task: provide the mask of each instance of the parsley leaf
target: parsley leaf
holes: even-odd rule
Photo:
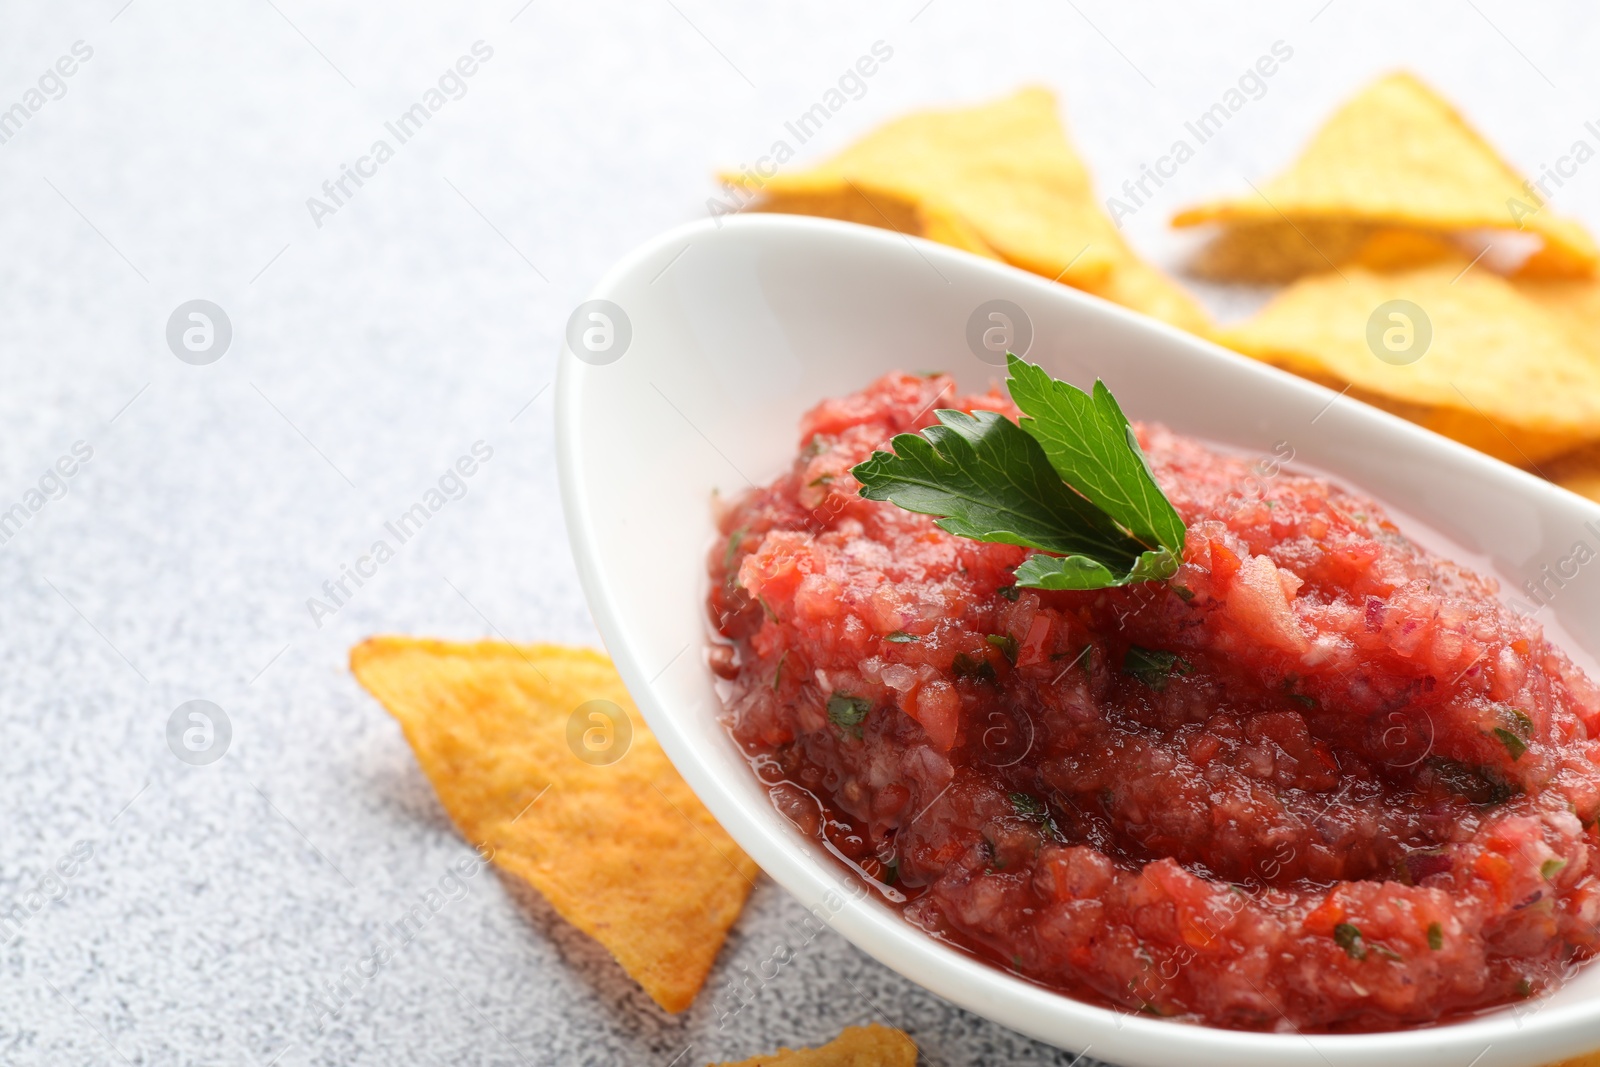
[[[1046,814],[1047,810],[1044,804],[1035,798],[1025,793],[1015,792],[1009,794],[1009,799],[1017,814],[1027,817],[1038,817]]]
[[[1008,797],[1016,814],[1040,825],[1049,841],[1064,842],[1065,838],[1057,826],[1045,803],[1028,794],[1013,791]]]
[[[1519,709],[1513,707],[1509,709],[1511,715],[1516,725],[1517,730],[1522,737],[1531,739],[1534,734],[1534,725],[1530,717]]]
[[[1434,779],[1446,789],[1463,797],[1477,806],[1486,808],[1505,803],[1520,792],[1519,788],[1487,767],[1475,767],[1435,755],[1427,759],[1425,766],[1431,771]]]
[[[830,722],[841,729],[844,735],[858,739],[862,737],[862,724],[872,707],[871,699],[855,696],[839,690],[832,694],[827,702],[827,711]]]
[[[1346,951],[1347,955],[1356,960],[1364,959],[1367,953],[1367,948],[1361,932],[1357,926],[1347,923],[1339,923],[1334,928],[1333,934],[1335,942]]]
[[[1019,651],[1019,646],[1017,640],[1009,634],[999,634],[995,635],[986,635],[985,639],[987,643],[1001,651],[1006,658],[1013,666],[1016,664]]]
[[[862,484],[861,496],[875,500],[890,500],[906,510],[939,516],[938,527],[958,536],[1089,557],[1085,563],[1106,570],[1106,563],[1127,570],[1135,564],[1144,547],[1058,477],[1038,443],[1007,417],[987,409],[969,413],[945,409],[935,412],[940,423],[915,434],[899,434],[890,441],[895,453],[875,452],[851,471]]]
[[[976,656],[965,653],[958,653],[953,657],[952,668],[953,672],[960,678],[995,680],[996,674],[994,666],[986,657]]]
[[[1122,669],[1124,673],[1133,676],[1150,688],[1159,692],[1165,689],[1170,675],[1175,672],[1181,675],[1192,673],[1193,667],[1174,652],[1146,649],[1139,646],[1130,645],[1125,654]]]
[[[840,691],[833,694],[828,701],[827,708],[830,721],[839,726],[846,727],[858,726],[865,718],[871,707],[871,701],[866,698],[854,696]]]
[[[1159,550],[1142,553],[1124,577],[1116,577],[1101,563],[1081,555],[1062,557],[1058,556],[1036,555],[1024,561],[1015,571],[1017,586],[1050,589],[1094,589],[1164,579],[1176,572],[1179,560],[1164,547]]]
[[[1104,383],[1097,383],[1093,397],[1014,356],[1009,356],[1011,394],[1026,416],[1017,424],[997,412],[939,410],[937,425],[892,439],[893,453],[878,451],[852,469],[866,499],[888,500],[909,511],[938,516],[938,527],[958,536],[1040,550],[1016,569],[1016,586],[1049,589],[1095,589],[1170,578],[1178,569],[1184,536],[1183,522],[1156,483],[1125,417]]]
[[[1021,427],[1039,442],[1060,477],[1126,529],[1148,549],[1165,548],[1174,553],[1182,552],[1185,526],[1157,483],[1128,421],[1107,386],[1097,379],[1091,396],[1068,383],[1051,378],[1043,369],[1008,353],[1009,388],[1013,400],[1024,414]]]
[[[730,570],[739,548],[747,531],[748,527],[740,527],[731,533],[724,553],[723,566],[725,571]]]
[[[1493,735],[1504,745],[1513,761],[1519,760],[1526,751],[1528,747],[1527,743],[1515,734],[1501,727],[1495,727],[1492,731]]]

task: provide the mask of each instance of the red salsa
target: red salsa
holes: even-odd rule
[[[952,379],[896,373],[806,414],[794,465],[776,481],[720,508],[709,603],[730,728],[781,811],[897,902],[910,922],[1042,984],[1127,1010],[1234,1028],[1360,1031],[1426,1023],[1547,992],[1596,949],[1600,913],[1596,821],[1600,808],[1600,692],[1534,624],[1497,600],[1497,584],[1408,541],[1374,501],[1328,482],[1219,453],[1153,424],[1136,427],[1154,474],[1188,526],[1182,566],[1170,581],[1086,592],[1017,589],[1012,572],[1030,550],[953,537],[922,515],[861,498],[850,469],[897,434],[930,425],[937,406],[1016,412],[1001,392],[957,399]]]

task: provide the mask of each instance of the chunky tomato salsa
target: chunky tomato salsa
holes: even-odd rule
[[[1426,1023],[1547,992],[1595,950],[1600,909],[1595,820],[1600,810],[1600,692],[1540,630],[1496,599],[1497,583],[1420,548],[1373,501],[1320,479],[1225,455],[1154,425],[1135,426],[1156,479],[1188,526],[1180,567],[1171,580],[1089,591],[1018,589],[1013,572],[1031,550],[950,536],[926,516],[860,497],[850,469],[897,434],[930,425],[939,406],[1017,414],[1002,392],[957,399],[952,379],[896,373],[806,414],[794,465],[776,481],[718,509],[722,538],[710,554],[713,669],[723,678],[729,726],[780,810],[903,908],[909,921],[1037,982],[1126,1010],[1234,1028],[1353,1031]]]

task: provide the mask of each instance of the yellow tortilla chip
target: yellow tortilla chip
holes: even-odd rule
[[[876,203],[881,197],[910,204],[933,204],[941,211],[964,219],[985,243],[1012,264],[1077,285],[1099,280],[1115,265],[1106,232],[1116,233],[1094,200],[1088,171],[1067,143],[1051,92],[1033,87],[991,104],[970,108],[916,113],[888,123],[816,168],[753,181],[744,175],[724,175],[724,180],[765,196],[830,195],[851,188]]]
[[[1307,220],[1350,221],[1444,233],[1480,229],[1524,231],[1541,237],[1544,246],[1522,269],[1538,277],[1589,274],[1600,260],[1594,240],[1578,222],[1555,215],[1459,113],[1414,76],[1397,72],[1376,81],[1347,103],[1326,122],[1290,169],[1246,195],[1199,205],[1177,214],[1172,224],[1182,227],[1211,222],[1282,224],[1286,218],[1299,225]]]
[[[1331,270],[1348,263],[1379,271],[1399,271],[1462,255],[1463,247],[1448,235],[1424,230],[1397,228],[1349,219],[1305,219],[1292,223],[1281,220],[1243,223],[1228,226],[1199,249],[1187,267],[1191,274],[1214,281],[1282,284],[1308,274]]]
[[[1140,258],[1116,235],[1117,266],[1103,281],[1081,287],[1086,291],[1112,302],[1161,320],[1198,335],[1209,336],[1213,328],[1209,317],[1188,293],[1176,285],[1163,273]]]
[[[1600,1051],[1599,1051],[1562,1061],[1560,1063],[1548,1065],[1548,1067],[1600,1067]]]
[[[915,203],[898,197],[880,193],[869,197],[857,189],[842,185],[834,189],[776,194],[765,198],[756,210],[777,213],[829,218],[888,229],[923,237],[923,217]]]
[[[1551,480],[1574,493],[1600,503],[1600,447],[1591,445],[1540,464],[1539,471]],[[1600,1053],[1596,1053],[1596,1067],[1600,1067]]]
[[[1196,252],[1186,269],[1194,275],[1214,281],[1272,284],[1290,281],[1305,274],[1321,272],[1353,259],[1372,237],[1377,228],[1368,223],[1351,220],[1303,220],[1293,225],[1278,219],[1259,222],[1242,222],[1226,227]]]
[[[763,212],[821,217],[890,229],[906,234],[923,237],[992,259],[1001,259],[965,221],[945,210],[926,204],[914,204],[896,197],[881,194],[868,197],[857,189],[845,186],[833,190],[811,193],[780,194],[766,197],[756,209]]]
[[[993,103],[970,108],[917,113],[889,123],[814,169],[764,178],[748,173],[722,175],[724,181],[761,197],[755,209],[833,217],[913,234],[997,259],[1106,298],[1197,332],[1206,332],[1210,322],[1200,306],[1176,284],[1137,257],[1095,199],[1089,172],[1068,143],[1053,94],[1046,89],[1030,88]]]
[[[916,1067],[917,1047],[910,1037],[900,1030],[874,1024],[862,1027],[848,1027],[832,1042],[815,1048],[791,1050],[784,1047],[772,1054],[761,1055],[737,1062],[725,1062],[719,1067]]]
[[[493,849],[493,862],[534,886],[565,919],[603,944],[657,1003],[672,1013],[687,1008],[703,984],[728,930],[739,914],[757,868],[720,828],[678,775],[643,722],[609,660],[597,651],[551,645],[519,646],[496,642],[462,643],[380,636],[351,649],[351,669],[359,681],[395,716],[450,817],[469,842]],[[618,745],[614,763],[609,753],[582,759],[573,737]],[[600,718],[573,714],[590,701],[602,701]],[[623,715],[627,725],[607,723],[606,715]]]
[[[1377,228],[1365,240],[1350,259],[1351,263],[1375,271],[1401,271],[1456,258],[1462,251],[1455,242],[1443,235],[1427,231],[1390,228]]]
[[[1584,343],[1600,363],[1600,279],[1570,280],[1524,280],[1519,278],[1515,283],[1517,290],[1557,319],[1577,341]]]
[[[1514,464],[1528,465],[1600,437],[1600,363],[1592,350],[1595,342],[1580,343],[1571,324],[1531,294],[1534,288],[1479,269],[1465,270],[1469,261],[1459,258],[1403,273],[1382,275],[1357,267],[1307,277],[1286,288],[1253,318],[1219,332],[1218,340],[1242,352],[1339,388],[1350,384],[1352,394]],[[1380,358],[1369,344],[1369,325],[1381,305],[1393,300],[1409,300],[1422,309],[1431,325],[1432,340],[1422,357],[1399,366]]]
[[[918,214],[921,235],[927,239],[995,260],[1002,259],[965,220],[947,210],[924,204],[919,207]]]

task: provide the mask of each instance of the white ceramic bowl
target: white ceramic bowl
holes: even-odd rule
[[[821,220],[758,215],[687,225],[651,241],[619,262],[592,294],[624,310],[632,330],[625,352],[615,331],[608,364],[562,352],[557,387],[560,484],[572,545],[593,616],[627,686],[674,764],[717,819],[764,870],[863,951],[950,1001],[1036,1038],[1132,1067],[1376,1067],[1427,1062],[1462,1067],[1527,1067],[1600,1047],[1600,964],[1545,1000],[1435,1028],[1350,1036],[1236,1032],[1121,1013],[1048,992],[935,941],[876,898],[846,894],[840,866],[778,813],[718,721],[720,706],[703,654],[707,639],[705,558],[713,537],[710,496],[769,481],[797,450],[797,417],[819,399],[855,390],[891,368],[949,370],[969,389],[1004,374],[975,357],[966,340],[969,315],[983,302],[1005,298],[1024,308],[1035,330],[1029,358],[1081,386],[1103,376],[1131,418],[1163,421],[1175,429],[1266,455],[1288,440],[1299,461],[1330,473],[1448,535],[1517,583],[1568,554],[1600,510],[1580,498],[1396,418],[1089,296],[1005,266],[895,233]],[[1600,650],[1600,567],[1592,567],[1560,591],[1549,608],[1580,647]]]

